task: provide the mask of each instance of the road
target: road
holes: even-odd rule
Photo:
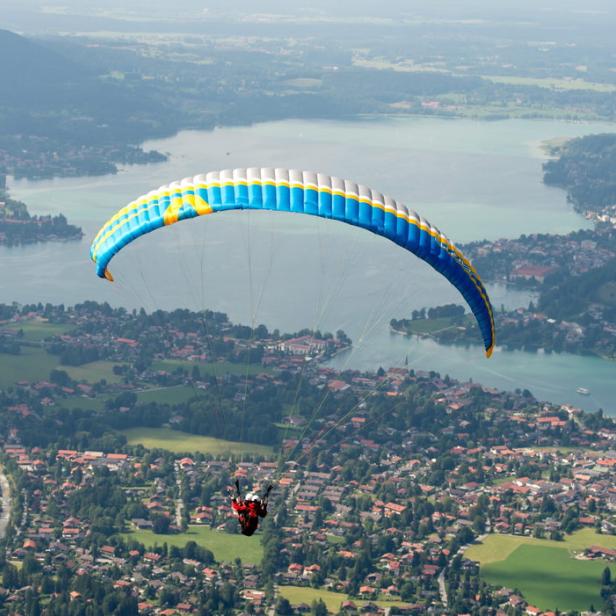
[[[181,477],[177,463],[176,463],[174,468],[176,484],[178,489],[178,497],[175,501],[175,513],[176,523],[177,527],[181,529],[183,524],[183,511],[184,507],[182,489],[182,481]]]
[[[9,481],[2,468],[0,468],[0,485],[2,492],[1,503],[2,509],[0,513],[0,539],[3,539],[6,533],[10,518],[11,510],[11,490]]]
[[[448,598],[446,585],[445,580],[446,566],[440,573],[437,579],[439,588],[439,592],[442,604],[446,609],[448,606]],[[483,542],[483,541],[487,535],[483,534],[476,539],[473,544],[469,544],[461,546],[458,551],[459,553],[463,554],[467,547],[474,544]],[[455,553],[450,555],[451,559],[455,554]]]
[[[440,573],[438,577],[438,583],[441,602],[446,609],[448,606],[448,599],[446,586],[445,581],[445,573],[446,569],[444,567]]]

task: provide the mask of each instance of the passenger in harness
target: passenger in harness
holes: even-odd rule
[[[232,508],[237,513],[239,522],[241,527],[241,534],[248,536],[252,536],[257,529],[259,522],[259,518],[264,518],[267,514],[267,510],[268,498],[273,486],[269,485],[264,496],[260,498],[255,494],[250,491],[242,500],[238,479],[235,483],[237,494],[232,500]]]

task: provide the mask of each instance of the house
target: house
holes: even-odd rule
[[[246,589],[241,592],[242,597],[247,601],[257,606],[261,606],[265,599],[265,592],[252,589]]]
[[[386,517],[390,517],[393,515],[400,515],[406,510],[406,506],[390,502],[389,502],[384,505],[385,515]]]

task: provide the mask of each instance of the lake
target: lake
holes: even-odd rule
[[[407,316],[413,308],[462,301],[456,291],[420,260],[381,238],[343,224],[290,214],[255,212],[233,212],[176,225],[132,244],[115,258],[110,268],[118,282],[111,284],[97,278],[88,256],[90,240],[100,225],[123,204],[161,184],[209,170],[242,166],[283,166],[317,170],[359,181],[400,199],[436,225],[457,243],[482,238],[512,237],[531,232],[563,233],[589,225],[567,205],[564,191],[542,185],[543,140],[614,130],[611,124],[513,120],[490,122],[414,117],[341,122],[319,121],[288,121],[218,129],[211,132],[185,131],[171,138],[147,142],[144,146],[169,153],[169,161],[157,165],[125,167],[118,175],[29,182],[8,180],[14,197],[25,201],[33,213],[62,213],[85,229],[86,237],[80,242],[0,249],[4,269],[0,281],[0,301],[74,303],[90,298],[128,307],[213,309],[227,312],[232,320],[293,332],[307,326],[332,331],[342,328],[356,341],[354,350],[333,360],[336,367],[377,368],[408,363],[409,367],[436,371],[508,389],[527,388],[542,399],[610,410],[616,387],[616,363],[590,358],[497,351],[491,360],[485,360],[481,348],[442,347],[429,340],[406,339],[389,333],[389,319]],[[494,285],[489,289],[495,308],[526,305],[531,296]],[[578,385],[590,389],[593,395],[583,398],[574,392]]]

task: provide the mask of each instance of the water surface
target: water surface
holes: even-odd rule
[[[83,226],[86,236],[82,242],[1,249],[0,301],[74,303],[90,298],[128,307],[214,309],[227,312],[233,321],[264,324],[287,332],[311,326],[332,331],[342,327],[357,343],[351,355],[337,358],[334,365],[368,368],[402,364],[408,355],[409,366],[437,371],[509,389],[527,388],[543,399],[577,403],[587,408],[610,408],[616,391],[616,363],[583,357],[497,352],[492,361],[484,360],[481,348],[440,347],[434,343],[390,335],[389,319],[407,316],[413,309],[461,300],[457,292],[423,262],[390,243],[361,230],[335,222],[291,214],[256,212],[231,212],[175,225],[129,246],[110,265],[118,283],[110,284],[97,278],[88,256],[89,242],[100,225],[122,205],[162,183],[214,169],[241,166],[282,166],[318,170],[359,181],[400,199],[447,233],[456,242],[514,236],[534,232],[563,233],[589,225],[566,202],[565,193],[542,185],[543,140],[612,130],[611,124],[513,120],[485,122],[417,117],[344,122],[284,121],[207,132],[185,131],[169,139],[148,142],[145,146],[170,153],[170,160],[162,164],[124,167],[118,175],[32,182],[10,181],[12,195],[27,202],[34,213],[58,213]],[[530,295],[492,286],[490,291],[495,308],[527,305]],[[574,392],[577,385],[592,389],[593,395],[584,399]]]

